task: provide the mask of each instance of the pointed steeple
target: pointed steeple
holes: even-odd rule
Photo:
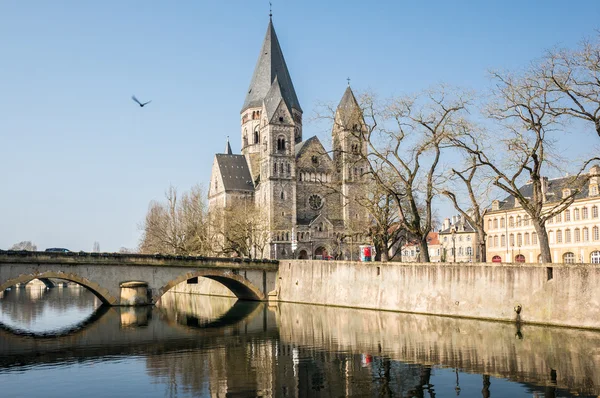
[[[228,135],[227,140],[225,154],[230,155],[232,155],[232,151],[229,140],[229,136]]]
[[[280,103],[283,100],[289,111],[291,114],[291,109],[283,96],[282,89],[277,76],[276,76],[271,86],[264,99],[264,102],[266,110],[266,115],[269,121],[272,118]]]
[[[272,20],[270,20],[268,26],[266,34],[261,50],[245,100],[242,111],[252,107],[260,107],[267,94],[276,78],[278,79],[282,95],[288,106],[302,112],[288,69],[273,26]]]
[[[336,116],[339,117],[339,122],[345,129],[349,129],[354,124],[362,122],[362,111],[349,84],[337,108],[336,112]]]

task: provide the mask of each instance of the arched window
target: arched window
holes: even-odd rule
[[[597,206],[593,206],[592,209],[592,218],[598,218],[598,208]]]
[[[595,242],[596,241],[600,240],[599,234],[599,230],[598,226],[594,226],[592,232],[592,238]]]
[[[590,256],[590,262],[594,264],[600,264],[600,251],[593,251]]]
[[[494,224],[494,229],[497,229],[498,227],[498,219],[495,218],[493,222]]]
[[[562,243],[563,241],[562,232],[561,230],[557,230],[556,233],[556,243]]]
[[[259,143],[259,133],[257,128],[254,132],[254,143],[257,144]]]
[[[277,138],[277,150],[281,152],[285,151],[286,149],[286,142],[285,137],[281,136]]]
[[[280,197],[282,200],[285,199],[285,195],[283,191],[280,193]]]
[[[548,231],[548,239],[549,243],[554,243],[554,232],[552,231]]]
[[[585,226],[582,230],[582,239],[584,242],[588,242],[589,240],[589,229],[586,227]]]
[[[571,215],[570,210],[565,210],[564,214],[565,216],[565,222],[569,222],[571,219]]]
[[[587,219],[589,218],[589,212],[587,207],[583,207],[582,210],[582,219],[586,220]]]
[[[492,220],[490,219],[488,219],[488,229],[491,230],[492,228]]]
[[[515,217],[511,216],[509,218],[509,227],[514,227],[514,218]]]
[[[575,254],[571,252],[566,252],[563,256],[563,263],[566,263],[571,264],[575,263]]]
[[[498,263],[503,261],[502,260],[500,256],[497,255],[492,257],[492,262]]]
[[[515,262],[520,263],[524,263],[525,261],[525,256],[522,254],[517,254],[519,255],[515,256]]]
[[[576,207],[573,211],[573,216],[575,221],[578,221],[580,218],[580,210],[577,208]]]
[[[501,217],[500,220],[500,227],[503,228],[505,227],[505,221],[504,217]]]
[[[575,243],[580,242],[581,239],[580,230],[581,229],[577,228],[575,229],[574,230],[574,235],[573,237]]]

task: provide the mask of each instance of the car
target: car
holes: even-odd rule
[[[68,249],[64,248],[48,248],[44,251],[47,252],[64,253],[71,252]]]

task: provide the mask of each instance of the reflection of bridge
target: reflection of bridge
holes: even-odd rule
[[[278,266],[277,261],[244,261],[233,259],[178,256],[150,255],[125,255],[113,253],[56,253],[0,251],[0,292],[19,283],[26,283],[34,279],[56,278],[74,282],[86,287],[107,304],[114,305],[129,304],[123,298],[121,289],[125,286],[143,286],[148,297],[147,301],[154,303],[166,292],[174,286],[182,282],[194,283],[200,276],[220,282],[228,288],[240,299],[262,301],[266,300],[269,292],[275,289]],[[127,284],[134,281],[135,285]]]
[[[171,320],[159,309],[152,307],[114,308],[103,306],[81,323],[50,334],[28,333],[0,324],[0,368],[33,363],[50,363],[71,358],[89,359],[90,358],[141,352],[149,353],[208,347],[226,343],[227,336],[234,334],[243,334],[250,339],[267,340],[278,336],[277,331],[273,322],[267,327],[268,312],[264,304],[239,301],[224,314],[215,319],[203,319],[190,315],[183,319]],[[157,314],[159,319],[153,319]]]

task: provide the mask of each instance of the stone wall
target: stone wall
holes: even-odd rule
[[[522,322],[600,329],[600,288],[600,266],[595,264],[547,264],[551,266],[532,264],[523,265],[509,264],[389,263],[367,263],[335,261],[284,260],[280,264],[277,299],[281,301],[452,316],[511,321],[516,320],[517,314],[514,308],[521,307],[520,316]]]

